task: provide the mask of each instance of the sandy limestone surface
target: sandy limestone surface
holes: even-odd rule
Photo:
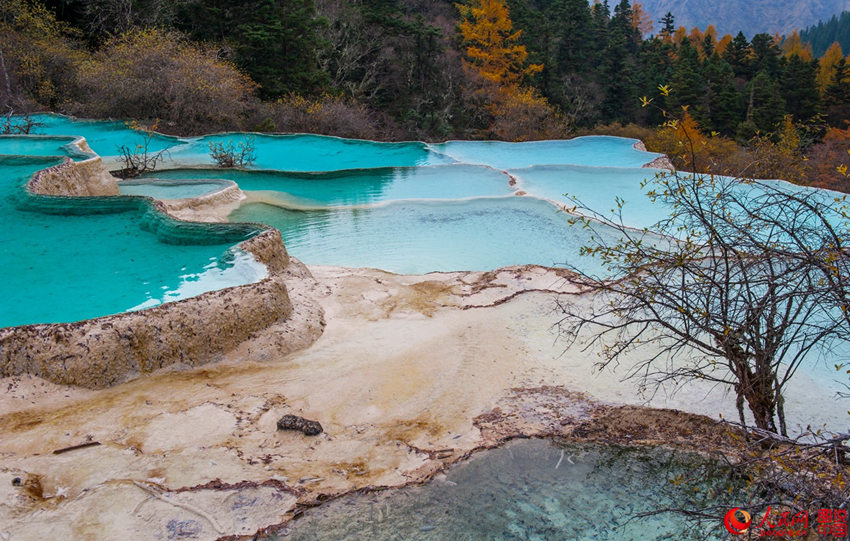
[[[184,539],[251,538],[256,531],[287,521],[301,507],[334,495],[369,486],[398,486],[423,480],[477,448],[495,445],[505,436],[551,434],[585,422],[604,404],[647,404],[705,414],[734,416],[733,400],[717,390],[692,385],[670,396],[641,397],[620,372],[594,372],[595,353],[565,348],[557,338],[555,299],[574,291],[560,272],[531,265],[486,272],[400,276],[376,270],[315,267],[308,270],[295,263],[287,284],[296,311],[286,322],[254,335],[219,363],[185,371],[162,371],[108,389],[93,391],[59,386],[29,376],[0,379],[0,540],[86,539]],[[835,411],[831,397],[819,398],[801,374],[798,395],[788,397],[790,417],[807,401],[807,411]],[[286,413],[320,421],[325,432],[317,437],[276,430],[275,421]],[[316,336],[324,325],[324,332],[311,346],[307,337],[294,353],[292,336]],[[86,443],[100,443],[57,454],[53,451]]]

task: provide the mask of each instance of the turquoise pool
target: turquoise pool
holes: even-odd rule
[[[650,202],[640,187],[658,171],[640,167],[658,155],[634,149],[634,139],[594,136],[570,140],[521,143],[454,141],[437,144],[415,142],[382,143],[309,135],[256,135],[235,133],[186,138],[154,135],[152,150],[169,149],[168,169],[154,172],[144,179],[122,185],[122,193],[174,200],[213,192],[227,181],[235,182],[247,196],[229,217],[231,222],[266,223],[279,229],[290,253],[309,264],[374,267],[401,273],[466,270],[488,270],[514,264],[569,265],[587,274],[604,275],[607,271],[594,259],[579,256],[580,247],[589,243],[593,233],[614,241],[615,231],[600,225],[595,233],[569,224],[569,217],[558,205],[572,205],[567,194],[602,212],[613,210],[616,196],[626,201],[623,218],[629,226],[646,227],[665,217],[667,209]],[[75,154],[67,145],[75,135],[84,135],[92,148],[102,155],[114,154],[119,144],[136,145],[142,137],[121,122],[89,121],[49,114],[37,116],[38,130],[50,138],[23,140],[0,138],[0,151],[29,155]],[[209,142],[254,140],[258,162],[246,170],[226,170],[210,167]],[[156,285],[142,302],[130,303],[122,310],[161,302],[168,296],[155,295]],[[9,180],[8,189],[17,190],[29,171]],[[179,271],[194,277],[198,272],[187,267]]]
[[[69,322],[153,306],[197,295],[204,292],[257,281],[267,274],[265,267],[248,254],[234,248],[235,244],[259,232],[259,226],[203,225],[177,222],[156,211],[147,199],[131,197],[78,198],[34,196],[27,193],[24,186],[35,171],[63,162],[64,156],[20,156],[0,155],[0,210],[4,217],[4,226],[0,232],[0,252],[4,261],[3,278],[0,282],[0,327],[37,323]],[[22,145],[30,138],[19,138]]]
[[[591,259],[579,256],[579,248],[589,240],[584,229],[569,226],[566,215],[550,204],[538,199],[512,196],[504,198],[479,198],[463,201],[419,202],[394,202],[372,208],[352,207],[303,211],[262,203],[245,203],[231,214],[231,221],[255,221],[272,225],[280,230],[290,253],[312,264],[379,268],[393,272],[414,274],[434,271],[483,270],[528,263],[550,266],[573,264],[589,273],[602,273],[602,268]]]
[[[131,149],[143,142],[144,138],[140,134],[129,128],[126,122],[120,121],[105,121],[78,119],[55,114],[32,115],[32,119],[38,123],[32,130],[31,134],[42,134],[56,136],[65,136],[84,137],[92,150],[100,156],[104,157],[120,155],[119,148],[124,145]],[[152,139],[149,149],[154,152],[184,144],[180,138],[157,134]]]
[[[175,165],[214,166],[209,154],[209,143],[254,141],[257,159],[252,168],[285,171],[312,172],[385,167],[410,167],[459,163],[490,166],[500,170],[541,165],[576,165],[637,168],[661,155],[633,149],[636,140],[610,136],[591,136],[572,139],[518,143],[487,141],[449,141],[444,143],[402,142],[388,143],[305,134],[279,135],[235,133],[224,133],[200,137],[184,138],[155,134],[150,147],[151,152],[168,148],[168,155]],[[84,137],[94,152],[105,157],[119,155],[118,149],[122,144],[131,148],[143,141],[142,136],[120,121],[98,121],[79,119],[53,114],[40,114],[33,117],[39,124],[32,133]]]
[[[70,144],[81,135],[96,154],[115,157],[122,145],[133,149],[144,137],[121,121],[89,121],[51,114],[35,115],[37,136],[0,136],[0,190],[7,226],[0,235],[0,247],[8,263],[0,294],[6,299],[0,312],[0,326],[73,321],[152,306],[219,288],[251,282],[263,277],[265,269],[232,246],[258,231],[258,226],[201,226],[175,222],[159,215],[141,195],[162,199],[178,199],[211,193],[234,181],[248,196],[230,217],[231,222],[267,223],[280,229],[290,253],[310,264],[375,267],[402,273],[460,270],[486,270],[514,264],[575,265],[589,273],[602,272],[595,262],[578,256],[579,247],[588,241],[588,232],[568,225],[568,217],[546,198],[556,200],[563,172],[585,170],[598,177],[600,161],[610,166],[594,181],[597,187],[617,176],[618,185],[652,172],[634,168],[656,156],[633,149],[631,140],[606,137],[518,144],[493,142],[383,143],[309,135],[218,134],[191,139],[154,134],[150,151],[168,150],[168,164],[193,168],[158,171],[150,178],[121,184],[122,197],[91,199],[28,196],[23,187],[34,171],[63,161],[88,157]],[[257,161],[249,171],[212,169],[208,143],[249,139],[255,142]],[[540,167],[551,168],[542,177]]]
[[[52,137],[47,136],[43,137],[31,138],[15,136],[0,136],[0,155],[52,156],[64,156],[84,159],[90,156],[71,145],[78,137],[68,136],[64,137],[60,136]]]
[[[360,169],[325,172],[248,171],[213,169],[178,169],[158,171],[144,176],[150,179],[226,179],[236,182],[245,192],[263,192],[265,200],[290,208],[319,208],[349,206],[364,206],[388,201],[433,199],[438,200],[452,200],[511,195],[514,191],[509,184],[510,178],[506,172],[486,167],[462,165]]]
[[[233,185],[233,183],[223,180],[202,181],[198,180],[146,180],[144,181],[121,181],[118,186],[121,195],[129,195],[144,196],[162,200],[172,200],[192,198],[212,194]]]
[[[400,273],[422,273],[434,271],[485,270],[517,264],[562,265],[568,263],[592,274],[604,271],[593,259],[579,257],[579,248],[590,241],[588,231],[569,225],[569,216],[545,198],[566,202],[555,186],[568,186],[573,170],[594,169],[571,166],[549,166],[546,188],[532,192],[532,183],[525,180],[525,170],[501,171],[488,166],[459,164],[410,168],[382,168],[315,173],[197,169],[166,170],[147,175],[148,179],[223,178],[236,182],[249,198],[229,216],[231,221],[263,222],[279,229],[290,253],[310,264],[379,268]],[[615,188],[628,180],[638,185],[648,174],[646,169],[613,168],[611,178],[602,177]],[[517,196],[517,188],[530,190],[527,196]],[[597,190],[602,197],[609,191]]]
[[[431,145],[431,148],[461,163],[485,165],[500,169],[510,169],[546,165],[579,165],[599,167],[616,167],[639,168],[661,155],[634,149],[637,140],[610,136],[587,136],[566,140],[557,140],[516,143],[493,141],[450,141],[440,144]]]

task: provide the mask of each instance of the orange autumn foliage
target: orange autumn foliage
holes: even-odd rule
[[[716,50],[717,54],[722,55],[726,50],[729,44],[732,42],[733,38],[730,34],[726,34],[717,42],[716,46]]]
[[[526,65],[528,53],[524,45],[517,44],[522,31],[512,32],[512,24],[506,4],[503,0],[472,0],[471,4],[456,4],[463,20],[459,26],[463,38],[467,45],[466,50],[467,62],[485,79],[501,87],[518,88],[524,78],[542,71],[543,65]]]
[[[632,24],[641,34],[643,37],[653,32],[653,23],[652,16],[645,10],[640,2],[634,2],[632,6]]]
[[[845,129],[841,129],[833,127],[830,127],[825,134],[823,138],[823,142],[832,142],[845,143],[850,144],[850,127]]]
[[[684,110],[680,119],[668,121],[652,135],[646,138],[645,142],[648,150],[666,154],[678,169],[711,173],[724,173],[728,171],[725,163],[739,149],[733,140],[717,136],[706,136],[700,129],[696,121],[687,110]]]
[[[836,41],[831,44],[819,61],[819,65],[818,72],[816,76],[816,80],[819,88],[823,92],[832,81],[834,77],[838,63],[844,56],[840,44]]]
[[[796,55],[805,61],[811,61],[813,57],[812,51],[812,47],[810,43],[803,43],[797,30],[795,30],[785,41],[782,46],[786,58]]]

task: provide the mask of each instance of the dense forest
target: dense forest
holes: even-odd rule
[[[670,154],[681,166],[788,178],[795,181],[835,186],[845,179],[836,169],[844,161],[850,136],[850,67],[839,44],[833,43],[819,59],[796,32],[786,38],[765,34],[720,36],[711,25],[704,31],[677,26],[671,13],[659,18],[624,0],[614,5],[576,0],[467,0],[463,3],[440,0],[83,0],[3,0],[0,10],[0,100],[8,111],[51,110],[97,118],[159,119],[159,130],[186,134],[221,130],[304,131],[377,139],[489,138],[519,140],[560,137],[577,133],[610,133],[641,137],[650,148]],[[681,151],[685,139],[699,142],[697,155],[685,156]]]
[[[803,30],[800,34],[802,39],[807,42],[811,43],[814,54],[819,57],[823,55],[832,44],[836,42],[845,50],[850,50],[850,11],[845,11],[837,16],[833,16],[826,21],[822,21],[817,24]]]

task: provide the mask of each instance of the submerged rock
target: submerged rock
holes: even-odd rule
[[[309,436],[314,436],[324,432],[319,422],[306,419],[302,417],[293,415],[285,415],[278,420],[277,425],[278,430],[297,430]]]

